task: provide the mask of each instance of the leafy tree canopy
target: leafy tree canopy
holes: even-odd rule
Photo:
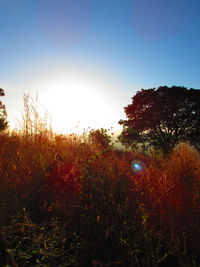
[[[131,129],[138,133],[137,138],[133,139],[139,143],[144,143],[157,149],[161,149],[164,154],[168,154],[179,142],[189,142],[196,147],[200,149],[200,90],[194,89],[188,89],[184,87],[178,86],[166,87],[168,86],[162,86],[158,88],[142,89],[135,94],[132,98],[132,103],[124,108],[126,114],[127,120],[120,120],[119,124],[123,125],[122,139],[124,142],[123,133],[125,138],[126,137],[125,133]]]
[[[118,137],[118,139],[121,143],[123,145],[127,148],[136,149],[140,149],[143,142],[142,136],[140,134],[136,129],[132,128],[127,126],[121,133]],[[120,122],[121,124],[121,121]]]

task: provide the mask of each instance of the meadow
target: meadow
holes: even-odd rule
[[[200,155],[195,149],[186,144],[178,146],[169,157],[165,158],[155,153],[149,154],[143,152],[121,150],[113,146],[103,147],[89,141],[85,135],[81,137],[74,134],[65,136],[61,135],[49,136],[42,134],[33,136],[16,133],[0,134],[0,248],[2,252],[0,256],[0,266],[39,267],[68,267],[87,267],[92,266],[96,267],[117,266],[131,267],[175,266],[200,266]],[[134,162],[141,162],[143,169],[136,171],[131,167]]]

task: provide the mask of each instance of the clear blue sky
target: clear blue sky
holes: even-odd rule
[[[116,126],[118,121],[124,116],[123,107],[131,102],[131,97],[142,88],[150,88],[162,85],[178,85],[196,88],[200,88],[200,1],[195,0],[70,0],[0,0],[0,9],[1,13],[0,22],[0,57],[1,61],[0,70],[0,87],[5,89],[6,97],[0,99],[6,103],[10,124],[14,125],[15,118],[19,118],[22,108],[22,93],[29,93],[33,95],[37,92],[41,98],[42,104],[49,109],[53,119],[58,121],[57,116],[65,116],[66,112],[69,117],[69,112],[61,100],[68,99],[71,108],[76,105],[76,111],[70,111],[74,121],[79,119],[78,112],[83,113],[84,105],[80,103],[85,101],[88,111],[84,113],[89,118],[85,122],[92,125],[96,114],[99,124],[94,123],[94,127]],[[57,100],[54,94],[57,113],[53,114],[52,103],[52,99],[45,101],[52,92],[53,89],[61,96]],[[98,111],[91,112],[89,104],[93,102],[99,98],[99,106],[93,103],[91,109],[98,108]],[[65,121],[60,129],[71,128],[69,120]],[[76,96],[81,99],[76,103]],[[86,86],[92,87],[88,92]],[[98,112],[101,107],[104,112]],[[91,113],[95,115],[89,119]],[[72,95],[74,89],[76,95]]]

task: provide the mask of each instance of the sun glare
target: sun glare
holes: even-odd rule
[[[66,132],[81,131],[89,127],[94,128],[98,128],[103,127],[108,128],[113,125],[105,125],[105,118],[109,118],[110,112],[108,102],[106,103],[105,97],[102,92],[101,88],[98,87],[98,80],[94,83],[83,79],[72,78],[74,79],[67,79],[59,80],[49,83],[45,83],[42,87],[42,92],[43,92],[40,96],[41,101],[49,112],[52,118],[52,125],[54,130],[58,132]]]

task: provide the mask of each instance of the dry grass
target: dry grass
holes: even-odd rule
[[[200,262],[200,233],[199,229],[200,215],[200,160],[199,153],[187,145],[179,146],[170,157],[165,159],[148,156],[141,153],[120,151],[111,147],[105,149],[89,142],[85,137],[81,138],[75,135],[63,136],[56,136],[50,139],[45,135],[32,136],[13,134],[7,135],[0,135],[0,224],[3,228],[8,240],[15,240],[10,242],[10,252],[20,266],[171,266],[171,261],[177,266],[199,266]],[[24,210],[29,211],[32,221],[27,225],[37,225],[37,228],[24,228],[23,236],[29,236],[30,247],[24,245],[21,233],[13,234],[14,227],[11,221],[14,215]],[[140,172],[133,172],[130,165],[134,159],[143,163],[144,169]],[[44,244],[39,241],[38,246],[42,246],[42,256],[35,246],[33,238],[42,237],[49,241]],[[50,219],[57,217],[59,226],[50,227]],[[58,233],[56,237],[53,232],[55,228]],[[26,223],[22,220],[14,223]],[[41,223],[45,225],[42,229]]]

